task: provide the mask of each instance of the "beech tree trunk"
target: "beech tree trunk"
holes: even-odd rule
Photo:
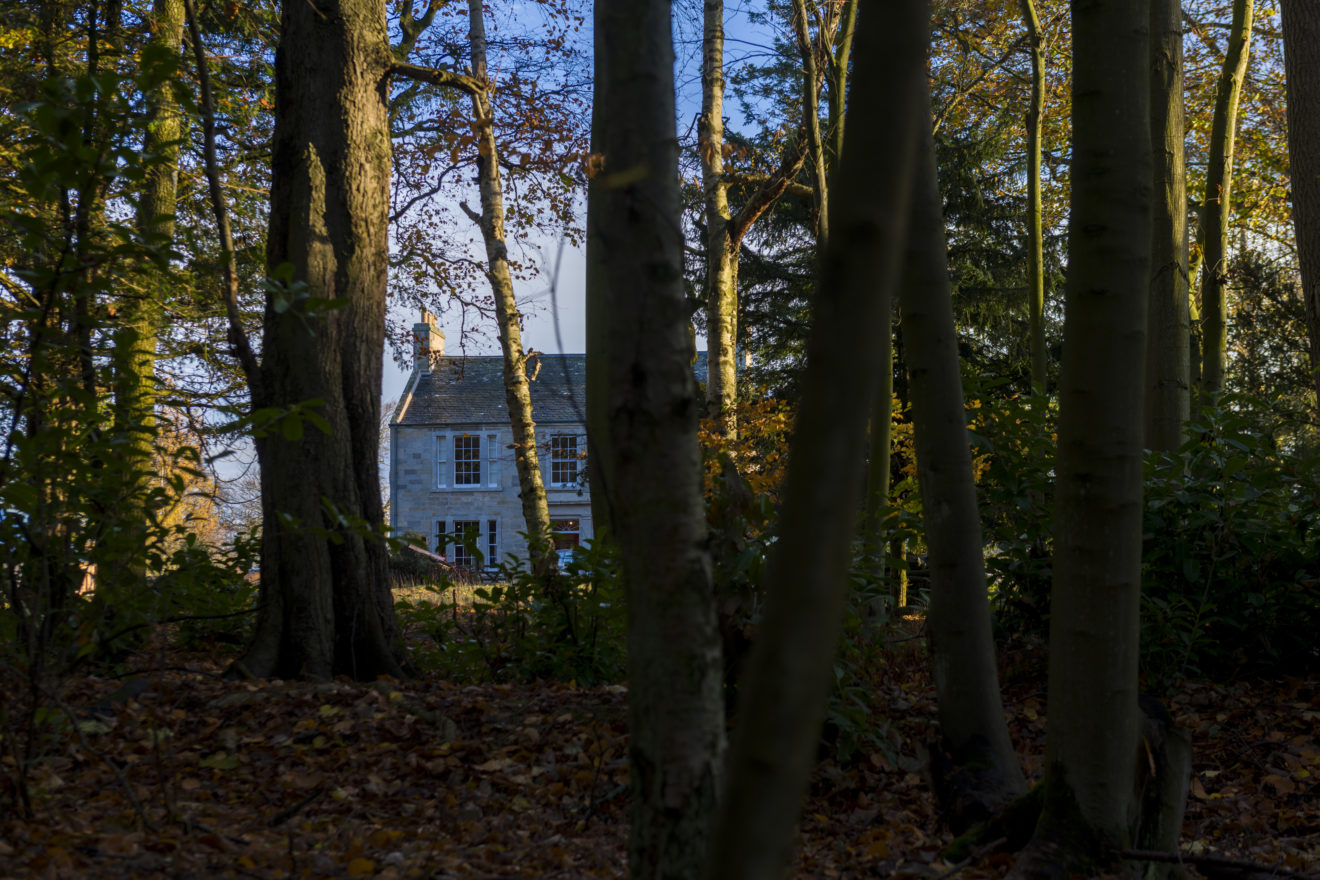
[[[122,468],[129,480],[124,500],[110,515],[118,519],[120,529],[133,529],[140,547],[148,514],[146,510],[157,433],[155,367],[165,298],[168,294],[162,273],[150,266],[142,279],[143,290],[120,297],[120,315],[112,353],[114,392],[114,429],[122,450]],[[153,82],[145,92],[146,122],[142,137],[142,154],[152,158],[145,171],[136,217],[136,228],[153,248],[169,249],[173,244],[179,144],[184,132],[184,119],[172,94],[177,77],[170,75]],[[182,0],[155,0],[152,11],[152,32],[143,51],[144,56],[158,59],[169,54],[177,61],[181,47],[185,15]],[[112,572],[102,559],[102,579],[109,582],[121,577],[137,580],[144,573],[135,566],[130,571]]]
[[[793,845],[794,831],[813,763],[832,677],[853,536],[861,497],[869,406],[881,367],[874,338],[886,330],[892,293],[897,281],[918,128],[929,123],[920,115],[926,83],[925,53],[929,38],[929,5],[923,0],[908,0],[880,15],[878,7],[860,11],[848,129],[832,204],[831,233],[816,292],[814,319],[776,545],[766,580],[767,605],[744,684],[725,792],[706,877],[722,879],[780,877]]]
[[[1151,122],[1154,193],[1151,250],[1152,271],[1148,324],[1145,423],[1145,447],[1172,452],[1182,444],[1184,427],[1190,416],[1188,265],[1186,197],[1182,21],[1180,0],[1150,0],[1151,47]]]
[[[1303,0],[1285,0],[1282,5],[1282,17],[1286,72],[1288,137],[1292,194],[1292,211],[1311,354],[1311,366],[1317,389],[1317,412],[1320,413],[1320,8]]]
[[[1201,274],[1202,355],[1201,390],[1205,395],[1217,394],[1224,389],[1227,343],[1228,227],[1238,104],[1248,63],[1255,0],[1234,0],[1232,21],[1227,49],[1218,83],[1211,135],[1205,191],[1200,214]]]
[[[486,41],[481,0],[469,0],[470,35],[472,76],[483,86],[471,95],[478,155],[477,165],[482,213],[471,217],[481,228],[487,257],[487,275],[494,299],[502,354],[505,395],[513,436],[515,461],[532,570],[544,577],[553,570],[555,563],[547,498],[541,473],[526,366],[526,357],[521,340],[521,315],[518,308],[507,257],[502,190],[486,60]]]
[[[730,237],[730,211],[724,173],[723,97],[725,86],[723,71],[723,0],[705,0],[703,30],[702,111],[698,126],[699,153],[701,158],[707,230],[706,277],[707,345],[708,351],[706,389],[708,415],[716,420],[721,434],[729,440],[737,437],[736,405],[737,317],[738,302],[737,289],[738,246]]]
[[[951,772],[936,777],[936,792],[955,833],[991,815],[1027,790],[1004,718],[998,680],[980,526],[960,370],[941,199],[937,180],[933,139],[926,124],[917,161],[903,277],[899,298],[925,534],[930,559],[931,592],[927,623],[933,676],[937,691],[942,744],[952,763]]]
[[[1141,412],[1150,267],[1152,165],[1150,125],[1149,3],[1144,0],[1113,0],[1107,4],[1073,2],[1073,125],[1072,198],[1057,460],[1055,548],[1050,633],[1047,746],[1042,814],[1033,843],[1015,865],[1014,876],[1093,875],[1116,863],[1116,852],[1129,842],[1140,735],[1137,682],[1142,515],[1142,445]]]
[[[725,741],[722,674],[701,483],[701,458],[697,440],[698,403],[691,364],[694,353],[683,286],[670,10],[667,0],[597,1],[594,14],[596,65],[596,143],[605,163],[591,190],[595,220],[591,261],[599,261],[590,279],[606,289],[592,292],[603,306],[609,332],[607,397],[614,538],[620,550],[628,607],[631,811],[630,874],[640,878],[692,878],[704,863],[722,770]]]
[[[1034,0],[1021,0],[1023,18],[1027,27],[1031,56],[1031,94],[1026,123],[1027,135],[1027,171],[1028,193],[1027,217],[1028,247],[1028,279],[1031,380],[1034,392],[1042,394],[1046,393],[1048,356],[1046,347],[1044,323],[1043,207],[1041,192],[1041,140],[1044,104],[1045,74],[1045,58],[1043,37]]]
[[[254,641],[234,671],[254,675],[373,678],[382,673],[401,675],[400,647],[386,570],[382,509],[377,474],[387,260],[387,207],[390,167],[390,136],[386,111],[387,73],[391,62],[383,5],[376,0],[322,0],[284,4],[276,60],[276,113],[272,165],[272,201],[267,251],[271,277],[289,279],[287,287],[268,293],[256,410],[314,411],[330,430],[318,430],[315,421],[286,414],[255,440],[262,470],[263,541],[262,602]]]

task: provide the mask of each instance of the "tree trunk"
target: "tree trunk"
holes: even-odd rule
[[[707,229],[706,290],[708,363],[706,395],[708,415],[716,420],[721,434],[729,441],[737,437],[736,404],[737,319],[737,247],[730,237],[730,213],[724,171],[723,99],[725,84],[723,72],[723,0],[705,0],[703,29],[702,110],[698,130]]]
[[[600,541],[612,532],[614,521],[613,487],[610,481],[613,468],[609,445],[609,356],[610,338],[604,251],[601,233],[602,200],[601,147],[600,138],[604,123],[598,92],[593,98],[590,155],[588,165],[586,228],[585,309],[586,362],[584,380],[586,432],[588,445],[587,474],[595,540]],[[593,83],[601,83],[603,78],[601,53],[594,57]]]
[[[1310,346],[1312,371],[1317,389],[1317,412],[1320,413],[1320,8],[1301,0],[1286,0],[1282,5],[1282,17],[1287,89],[1288,141],[1291,175],[1293,220]]]
[[[1149,4],[1143,0],[1114,0],[1108,4],[1073,3],[1073,148],[1069,259],[1058,434],[1054,579],[1051,610],[1047,745],[1042,816],[1033,842],[1014,868],[1016,876],[1092,875],[1115,863],[1117,850],[1128,842],[1140,730],[1137,687],[1141,548],[1142,450],[1141,410],[1150,265],[1152,168],[1150,124]]]
[[[157,432],[155,412],[156,393],[154,372],[166,290],[162,272],[153,265],[144,279],[145,291],[120,299],[120,313],[112,358],[114,381],[114,429],[123,450],[122,468],[130,482],[125,500],[113,513],[123,528],[139,530],[147,523],[146,496],[153,470],[153,456]],[[184,119],[173,96],[176,78],[171,75],[152,81],[145,94],[146,123],[142,138],[142,151],[152,162],[147,166],[136,217],[136,228],[152,248],[170,249],[173,242],[179,147],[184,131]],[[152,13],[153,31],[142,54],[145,58],[171,56],[178,61],[185,18],[183,0],[155,0]]]
[[[484,86],[471,95],[476,136],[478,178],[481,203],[481,215],[471,215],[481,228],[488,262],[487,275],[494,299],[502,354],[505,395],[513,435],[514,455],[532,570],[544,578],[553,570],[555,562],[548,503],[540,468],[524,349],[521,340],[521,316],[517,306],[507,255],[504,225],[504,208],[486,59],[486,41],[481,0],[469,0],[472,76]]]
[[[1041,140],[1044,104],[1045,74],[1044,44],[1034,0],[1021,0],[1023,18],[1027,28],[1031,55],[1031,94],[1026,123],[1027,133],[1027,167],[1028,201],[1027,209],[1029,325],[1032,387],[1036,393],[1043,394],[1047,391],[1047,354],[1044,325],[1043,209],[1041,191]]]
[[[767,606],[744,685],[726,789],[706,877],[726,879],[782,876],[811,770],[831,682],[854,529],[863,486],[866,424],[881,363],[873,339],[888,326],[890,296],[897,280],[918,126],[929,124],[919,115],[926,82],[925,50],[929,39],[929,5],[915,0],[880,15],[878,8],[861,11],[848,127],[833,207],[832,230],[815,295],[814,321],[776,543],[766,582]]]
[[[1151,122],[1154,193],[1151,250],[1152,276],[1150,290],[1146,366],[1145,447],[1170,452],[1181,446],[1184,427],[1190,416],[1188,272],[1181,0],[1152,0],[1150,8],[1151,44]]]
[[[590,196],[597,200],[598,271],[591,278],[606,289],[594,292],[606,309],[609,332],[608,414],[614,537],[619,547],[627,593],[632,804],[630,874],[640,878],[690,878],[703,865],[721,776],[725,741],[721,667],[701,485],[701,461],[697,438],[698,401],[691,366],[693,351],[683,284],[670,10],[667,0],[641,0],[628,4],[597,0],[594,17],[597,76],[596,142],[605,162]]]
[[[835,45],[827,82],[827,110],[829,125],[826,143],[826,163],[828,168],[836,168],[842,149],[845,127],[845,104],[849,72],[851,68],[851,50],[855,32],[858,0],[843,0],[842,8],[839,12],[839,24],[836,33]]]
[[[382,673],[401,675],[401,652],[387,576],[377,458],[387,265],[387,206],[390,166],[390,138],[386,112],[386,87],[390,56],[383,5],[375,0],[323,0],[319,3],[288,3],[284,7],[276,62],[276,117],[273,146],[271,215],[267,251],[271,277],[289,280],[267,296],[257,410],[286,413],[255,440],[262,470],[263,541],[262,600],[255,639],[234,671],[257,675],[373,678]],[[301,410],[318,414],[328,433],[298,417]]]
[[[828,205],[829,188],[825,159],[825,146],[820,127],[819,110],[819,92],[821,79],[818,67],[816,50],[811,38],[810,28],[804,0],[793,0],[793,25],[803,66],[802,75],[802,91],[803,111],[808,141],[808,152],[812,168],[816,213],[817,251],[823,255],[828,241],[829,212]]]
[[[1205,192],[1200,214],[1200,241],[1203,254],[1201,269],[1202,356],[1201,391],[1203,395],[1217,394],[1224,389],[1227,343],[1227,258],[1231,187],[1238,103],[1248,64],[1254,5],[1254,0],[1234,0],[1232,24],[1229,33],[1229,41],[1218,83],[1211,134]]]
[[[957,832],[989,816],[1027,790],[1005,722],[998,681],[979,518],[961,380],[942,209],[935,164],[933,139],[926,125],[918,158],[903,278],[899,298],[925,534],[930,559],[931,593],[927,622],[933,674],[938,698],[942,744],[952,764],[951,773],[936,779],[936,789],[950,825]]]

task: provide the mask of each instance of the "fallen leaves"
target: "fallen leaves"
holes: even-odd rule
[[[370,683],[223,682],[212,676],[165,670],[150,673],[110,710],[85,715],[98,723],[54,732],[29,777],[37,818],[0,817],[0,877],[370,877],[388,880],[433,876],[583,878],[625,875],[628,777],[625,687],[582,689],[563,684],[464,686],[426,679]],[[1316,682],[1290,681],[1231,685],[1191,684],[1167,701],[1178,722],[1193,733],[1195,764],[1183,841],[1193,851],[1209,851],[1315,873],[1320,863],[1320,746],[1315,737],[1320,695]],[[915,744],[934,738],[937,713],[926,673],[914,655],[875,672],[874,711],[891,719],[893,752],[862,753],[846,765],[821,762],[804,812],[795,869],[797,877],[937,877],[950,868],[938,856],[948,842],[923,781]],[[1013,732],[1028,770],[1040,767],[1046,711],[1039,672],[1007,676],[1004,690]],[[89,678],[69,682],[66,703],[93,708],[123,683]],[[1005,857],[989,857],[960,871],[960,880],[1003,877],[1011,862]],[[172,657],[167,665],[215,672],[219,666],[203,657]]]

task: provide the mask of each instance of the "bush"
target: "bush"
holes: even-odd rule
[[[1148,675],[1164,679],[1188,673],[1216,675],[1242,671],[1299,673],[1320,668],[1314,632],[1320,624],[1320,575],[1315,511],[1320,504],[1320,461],[1311,455],[1283,453],[1262,428],[1268,421],[1269,404],[1254,398],[1235,396],[1224,400],[1189,426],[1190,438],[1174,456],[1153,456],[1147,465],[1143,563],[1143,662]]]
[[[496,583],[471,587],[467,603],[458,600],[458,585],[444,577],[423,588],[430,595],[395,602],[403,627],[428,635],[435,646],[413,647],[414,663],[460,680],[497,682],[551,680],[593,684],[620,681],[625,673],[625,619],[616,559],[607,544],[593,543],[578,550],[562,572],[552,573],[549,584],[527,569],[523,561],[512,556],[496,568]]]

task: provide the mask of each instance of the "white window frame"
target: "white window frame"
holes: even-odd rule
[[[479,488],[484,485],[483,480],[482,435],[477,432],[455,432],[452,436],[454,480],[453,484],[455,489],[466,489]],[[476,467],[475,480],[459,482],[459,464],[469,464]],[[472,458],[464,458],[460,463],[458,446],[460,440],[470,440],[475,443],[475,449],[466,450],[472,454]]]
[[[460,524],[475,526],[478,548],[480,548],[483,535],[482,528],[482,522],[480,518],[462,518],[455,516],[446,521],[453,527],[444,533],[448,535],[458,535]],[[458,540],[447,545],[453,550],[452,554],[446,554],[446,560],[456,567],[464,567],[470,570],[475,570],[475,556],[465,565],[464,560],[459,558],[459,550],[466,552],[466,547]]]
[[[489,433],[485,435],[486,441],[486,483],[487,487],[495,489],[499,488],[498,452],[499,448],[497,433]]]
[[[489,568],[499,564],[499,541],[501,537],[500,518],[487,516],[484,521],[486,530],[482,537],[486,553],[485,567]]]
[[[549,434],[549,446],[548,463],[550,479],[548,483],[552,488],[575,488],[580,485],[582,469],[580,463],[582,459],[582,436],[574,432],[558,432]],[[571,438],[573,442],[573,454],[571,459],[557,458],[555,443],[562,438]],[[571,464],[572,470],[572,477],[568,481],[556,479],[555,474],[556,463],[563,464]]]
[[[437,489],[446,489],[449,485],[448,452],[449,434],[437,433],[434,437],[434,447],[435,473],[434,484]]]

